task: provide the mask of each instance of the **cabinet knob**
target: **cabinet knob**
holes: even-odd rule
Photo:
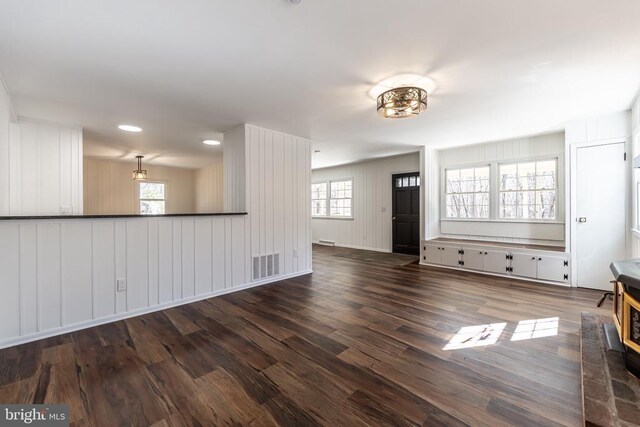
[[[543,259],[541,258],[540,256],[538,259],[539,261]]]
[[[487,255],[488,253],[489,252],[484,252],[484,255]]]
[[[533,258],[532,256],[532,260],[536,260],[536,259],[535,255]]]

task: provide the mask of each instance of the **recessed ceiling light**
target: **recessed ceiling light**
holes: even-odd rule
[[[437,86],[435,81],[428,77],[416,74],[400,74],[381,81],[374,86],[369,90],[368,95],[376,101],[381,94],[392,89],[403,87],[416,87],[425,90],[431,96]]]
[[[143,129],[139,127],[134,125],[124,124],[118,125],[118,127],[121,130],[129,132],[141,132],[142,130]]]
[[[220,145],[221,144],[220,141],[214,140],[205,140],[204,139],[203,144],[214,146]]]

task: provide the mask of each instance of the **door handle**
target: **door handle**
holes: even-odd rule
[[[581,223],[585,223],[587,222],[587,218],[585,217],[579,217],[578,219],[577,217],[577,222]]]
[[[396,219],[395,215],[393,218],[392,216],[392,220],[396,220]]]

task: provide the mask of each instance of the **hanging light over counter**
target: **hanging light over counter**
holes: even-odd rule
[[[147,170],[143,170],[142,167],[142,159],[145,157],[141,155],[137,155],[139,156],[136,156],[137,162],[137,166],[138,164],[137,170],[134,170],[132,174],[133,176],[133,180],[136,181],[146,180],[147,178]]]

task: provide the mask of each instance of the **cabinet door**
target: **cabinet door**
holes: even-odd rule
[[[484,260],[486,251],[482,251],[478,249],[463,248],[464,252],[462,259],[464,262],[464,268],[483,271],[484,269]]]
[[[430,263],[439,264],[441,263],[441,259],[442,251],[440,250],[441,246],[427,245],[426,244],[426,249],[425,253],[426,257],[426,262]]]
[[[459,247],[445,246],[441,246],[441,264],[448,266],[459,267],[460,255],[459,253],[460,249]]]
[[[538,258],[537,275],[538,279],[559,282],[568,282],[569,267],[564,265],[567,260],[566,258],[557,256],[539,256]],[[568,278],[564,278],[566,274]]]
[[[537,277],[537,257],[531,254],[517,253],[512,253],[513,258],[511,262],[512,271],[512,275],[535,278]]]
[[[484,271],[489,272],[501,274],[507,274],[507,267],[509,266],[509,262],[507,259],[508,252],[504,251],[488,250],[490,251],[485,251],[486,255],[484,257]]]

